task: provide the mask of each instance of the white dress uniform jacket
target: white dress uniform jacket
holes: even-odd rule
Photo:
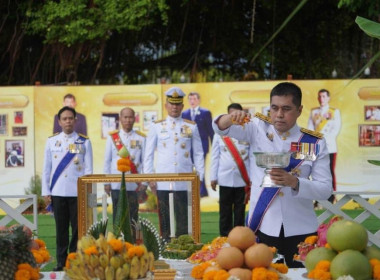
[[[83,144],[79,144],[80,146],[79,151],[69,163],[58,178],[51,192],[50,189],[51,180],[58,165],[69,150],[69,145],[74,143],[78,138],[80,136],[75,132],[69,135],[62,132],[48,138],[45,148],[43,172],[42,177],[42,196],[47,196],[49,195],[67,197],[77,197],[77,178],[88,174],[92,174],[93,170],[92,148],[90,140],[86,139]]]
[[[329,153],[337,153],[337,146],[336,139],[340,131],[341,127],[341,117],[339,109],[331,108],[328,105],[323,107],[313,108],[310,115],[308,122],[308,128],[324,134],[324,135]],[[320,124],[323,120],[324,124],[321,124],[321,128],[319,130],[318,124]]]
[[[131,158],[136,166],[138,173],[142,173],[143,168],[142,167],[145,149],[145,143],[146,137],[141,133],[139,133],[133,130],[128,133],[121,129],[119,132],[120,139],[129,152]],[[118,152],[111,135],[110,134],[107,138],[105,154],[104,165],[104,174],[121,174],[121,172],[117,170],[117,162],[120,158]],[[127,191],[135,191],[137,187],[137,183],[126,183]],[[120,190],[121,183],[111,183],[111,188],[114,190]]]
[[[144,161],[144,173],[189,173],[193,172],[193,165],[198,173],[200,180],[203,180],[204,174],[204,162],[202,144],[196,124],[194,122],[180,118],[173,118],[169,116],[165,120],[154,122],[150,127],[147,139]],[[170,184],[162,182],[157,182],[157,190],[169,190],[171,185],[173,190],[187,190],[187,182],[174,182]],[[194,164],[192,161],[190,152],[191,148],[193,151]],[[155,159],[154,157],[155,150],[156,152]],[[154,167],[155,160],[155,169]]]
[[[278,237],[280,233],[281,227],[283,224],[285,237],[311,233],[317,231],[318,223],[313,204],[313,200],[324,200],[329,198],[332,192],[332,182],[331,173],[329,167],[329,157],[325,140],[321,138],[318,143],[320,146],[320,152],[315,161],[305,161],[293,171],[299,179],[299,190],[295,191],[289,187],[282,188],[280,192],[274,199],[264,216],[261,224],[259,230],[265,234],[271,236]],[[233,125],[229,128],[223,131],[219,129],[216,123],[218,117],[213,121],[213,126],[216,133],[233,137],[239,140],[247,141],[251,144],[251,149],[255,152],[290,152],[291,142],[298,142],[303,134],[297,124],[288,131],[289,136],[279,135],[271,124],[255,117],[253,121],[245,125],[244,128],[240,125]],[[248,221],[249,220],[257,203],[259,197],[262,190],[260,186],[264,175],[264,169],[257,166],[254,159],[251,166],[251,182],[252,180],[249,213]]]
[[[233,187],[245,187],[246,184],[242,177],[238,167],[235,160],[232,156],[229,150],[225,144],[221,136],[215,135],[213,139],[212,145],[211,156],[211,165],[210,180],[212,181],[216,180],[220,186]],[[250,153],[250,149],[249,142],[245,141],[239,141],[231,137],[231,139],[243,160],[248,173],[250,169],[250,158],[254,154]]]

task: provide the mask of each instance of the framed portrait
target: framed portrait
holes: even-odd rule
[[[380,125],[359,125],[359,146],[362,147],[379,147],[380,145]]]
[[[12,127],[12,136],[16,136],[14,137],[21,136],[27,136],[27,127],[25,126],[21,126],[19,127]]]
[[[23,124],[23,111],[15,111],[14,114],[14,123],[17,124]]]
[[[143,114],[143,130],[149,130],[150,124],[156,121],[158,116],[158,112],[156,111],[144,111]]]
[[[135,112],[135,123],[140,123],[140,116],[139,112]]]
[[[200,197],[199,190],[200,182],[197,173],[178,173],[176,174],[128,174],[125,178],[126,183],[135,183],[154,182],[157,184],[168,184],[175,187],[172,192],[175,200],[171,203],[169,194],[169,202],[165,198],[160,200],[160,204],[152,203],[158,199],[158,194],[148,193],[148,198],[144,204],[139,204],[138,209],[138,217],[148,219],[158,230],[162,238],[169,229],[169,225],[160,221],[159,215],[168,215],[170,222],[170,237],[177,237],[182,234],[187,234],[192,235],[195,241],[200,242]],[[78,178],[78,237],[85,235],[91,225],[97,221],[108,217],[112,217],[113,213],[105,213],[106,208],[113,209],[113,207],[107,207],[107,203],[101,204],[102,210],[98,211],[99,204],[98,199],[103,197],[104,191],[104,183],[108,184],[121,181],[121,175],[96,174],[83,176]],[[175,211],[171,211],[167,206],[174,205]],[[177,184],[181,185],[181,191],[176,191]],[[111,223],[114,222],[110,218],[108,222],[112,229]]]
[[[119,129],[119,113],[102,113],[101,122],[101,137],[102,139],[106,139],[107,137],[109,132],[114,130]]]
[[[0,136],[7,136],[8,134],[8,118],[7,114],[0,114]]]
[[[5,140],[5,167],[7,168],[20,167],[24,167],[24,140]]]
[[[380,105],[376,105],[378,106],[364,106],[364,117],[365,121],[380,121]]]

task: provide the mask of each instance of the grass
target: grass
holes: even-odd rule
[[[53,261],[46,265],[41,271],[50,271],[56,266],[55,257],[56,253],[55,242],[56,235],[54,218],[50,215],[44,215],[40,214],[38,217],[38,238],[42,239],[45,242]],[[201,242],[206,243],[212,241],[215,237],[219,236],[219,212],[201,212]],[[363,224],[370,232],[374,233],[380,229],[380,220],[374,216],[370,216]],[[141,215],[151,220],[153,224],[158,225],[157,215],[148,213],[142,213]],[[348,215],[353,218],[359,215],[363,210],[344,210]],[[32,220],[32,215],[25,215],[28,219]],[[317,210],[317,216],[324,210]],[[111,216],[109,217],[112,220]]]

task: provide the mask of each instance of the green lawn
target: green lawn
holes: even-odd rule
[[[47,265],[41,270],[45,271],[50,271],[56,265],[55,260],[55,231],[54,218],[50,215],[42,215],[42,214],[38,216],[38,238],[44,240],[46,244],[51,256],[53,257],[53,261]],[[201,215],[201,242],[205,243],[209,242],[219,235],[219,212],[202,212]],[[373,216],[371,216],[363,223],[366,228],[373,233],[380,229],[380,220]],[[142,213],[142,216],[146,217],[150,220],[155,224],[157,224],[157,214]],[[355,217],[360,214],[363,210],[347,210],[345,211],[350,217]],[[26,215],[31,221],[32,217],[31,215]],[[317,213],[318,214],[323,210],[318,210]]]

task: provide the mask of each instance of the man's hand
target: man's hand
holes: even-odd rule
[[[286,186],[290,187],[294,189],[297,188],[298,184],[298,179],[296,176],[292,175],[284,170],[285,169],[277,168],[273,168],[270,173],[271,180],[277,185],[282,186]]]
[[[104,186],[104,190],[107,195],[110,196],[111,194],[111,185],[109,184],[105,184]]]
[[[47,196],[43,196],[43,200],[44,198],[45,205],[49,205],[51,202],[51,196],[49,195]]]
[[[228,128],[232,125],[234,124],[243,125],[249,121],[251,117],[250,114],[240,110],[234,110],[234,111],[228,114],[221,116],[217,121],[217,122],[219,129],[224,130]]]
[[[218,180],[212,180],[211,182],[211,186],[214,191],[216,191],[217,181]]]
[[[151,190],[154,195],[157,195],[157,186],[156,182],[149,182],[149,186]]]

